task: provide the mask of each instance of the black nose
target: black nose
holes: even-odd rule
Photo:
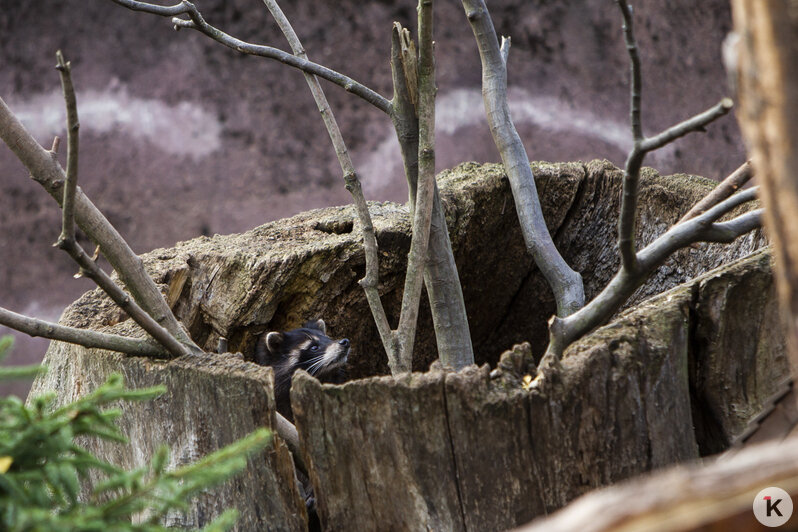
[[[348,339],[344,338],[344,339],[339,340],[339,344],[343,346],[348,348],[350,346],[350,342]]]

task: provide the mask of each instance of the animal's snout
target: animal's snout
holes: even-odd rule
[[[346,338],[339,340],[339,342],[338,343],[345,348],[349,348],[350,344],[350,341]]]

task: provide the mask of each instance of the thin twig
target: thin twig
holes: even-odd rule
[[[119,306],[138,324],[156,340],[175,356],[188,355],[191,351],[160,325],[123,291],[112,280],[91,258],[76,241],[74,225],[74,208],[78,177],[77,158],[79,123],[74,89],[71,78],[71,69],[68,62],[65,63],[60,50],[57,55],[59,73],[61,78],[64,96],[67,108],[68,156],[68,167],[62,205],[64,211],[62,221],[63,226],[61,234],[55,245],[69,254],[79,265],[83,274],[90,278],[111,297],[114,302]]]
[[[692,132],[700,131],[704,131],[705,126],[725,115],[733,108],[733,101],[729,98],[724,98],[711,108],[680,123],[673,126],[653,137],[645,138],[641,143],[640,149],[644,152],[649,152],[662,147]]]
[[[378,247],[373,224],[359,179],[336,121],[322,88],[314,75],[305,71],[305,77],[324,122],[332,142],[342,170],[346,187],[352,196],[363,234],[366,272],[360,283],[363,288],[389,361],[394,359],[397,351],[395,339],[392,333],[378,290],[379,272]],[[307,55],[295,31],[275,0],[264,0],[264,2],[288,41],[291,48],[298,59],[307,60]]]
[[[641,95],[642,87],[640,65],[640,60],[634,33],[632,10],[631,6],[627,4],[626,0],[616,0],[621,10],[623,18],[623,29],[626,46],[630,61],[630,121],[632,129],[633,139],[636,142],[643,138],[642,130],[641,109]]]
[[[133,338],[86,329],[79,329],[41,320],[15,313],[0,306],[0,324],[33,337],[41,337],[81,345],[85,347],[104,349],[136,356],[163,358],[170,356],[169,352],[161,345],[142,339]]]
[[[736,192],[750,180],[754,176],[754,171],[750,161],[746,161],[732,173],[722,181],[708,194],[691,208],[677,223],[680,223],[699,215]]]
[[[354,94],[389,115],[391,111],[390,101],[364,85],[342,74],[322,65],[311,62],[295,53],[293,55],[277,48],[249,43],[236,38],[208,24],[194,4],[186,0],[171,6],[160,6],[134,0],[111,0],[114,2],[129,9],[167,17],[173,17],[172,22],[176,29],[182,28],[193,29],[232,49],[236,50],[242,53],[273,59],[312,75],[318,76],[335,84]],[[176,18],[181,15],[187,15],[189,19]]]

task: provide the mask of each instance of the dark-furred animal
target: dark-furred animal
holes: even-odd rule
[[[346,338],[338,340],[331,339],[326,333],[326,326],[323,320],[319,319],[305,323],[301,328],[285,332],[269,332],[262,335],[257,342],[255,352],[255,360],[258,364],[271,366],[274,371],[275,385],[274,389],[277,411],[293,422],[293,414],[290,402],[290,389],[292,376],[300,368],[324,382],[342,383],[345,377],[343,369],[346,363],[350,349],[350,341]]]

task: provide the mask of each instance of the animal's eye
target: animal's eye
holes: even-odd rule
[[[314,351],[318,351],[319,347],[318,345],[314,344],[310,346],[310,350],[316,352]]]

